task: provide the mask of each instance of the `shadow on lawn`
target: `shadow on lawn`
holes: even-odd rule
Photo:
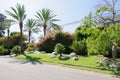
[[[32,57],[28,55],[24,54],[23,54],[26,58],[27,61],[20,64],[24,64],[30,62],[34,65],[38,63],[42,64],[42,62],[40,62],[40,60],[41,58]]]
[[[60,64],[71,66],[75,66],[79,67],[88,68],[100,70],[101,70],[105,71],[103,70],[108,71],[112,71],[112,73],[114,76],[115,77],[120,79],[120,69],[115,70],[111,70],[106,68],[98,67],[92,67],[79,65],[76,65],[64,63],[57,62]]]

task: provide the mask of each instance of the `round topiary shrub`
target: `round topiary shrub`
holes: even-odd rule
[[[60,58],[62,55],[62,54],[65,50],[64,44],[63,46],[61,43],[59,43],[55,45],[55,47],[54,51],[60,54]]]

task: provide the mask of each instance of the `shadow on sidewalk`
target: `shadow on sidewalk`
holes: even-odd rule
[[[41,58],[32,57],[28,55],[24,54],[23,54],[26,58],[27,61],[20,64],[24,64],[30,62],[34,65],[38,63],[42,64],[42,62],[40,60]]]

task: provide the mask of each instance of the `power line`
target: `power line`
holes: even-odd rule
[[[75,24],[80,23],[81,23],[82,20],[79,20],[75,21],[68,23],[61,25],[62,26],[66,26]]]

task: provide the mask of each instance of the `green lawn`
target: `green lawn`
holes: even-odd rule
[[[42,63],[50,64],[59,65],[61,66],[74,68],[79,69],[91,71],[99,72],[109,74],[116,74],[114,72],[110,70],[104,70],[106,69],[103,70],[100,66],[99,68],[99,63],[104,57],[100,55],[96,56],[85,56],[87,57],[80,56],[78,61],[73,61],[72,59],[66,60],[60,60],[58,57],[58,56],[55,58],[51,58],[50,55],[46,54],[27,54],[23,55],[20,55],[15,58],[25,60],[32,61]],[[120,61],[120,59],[116,59],[119,61]]]

